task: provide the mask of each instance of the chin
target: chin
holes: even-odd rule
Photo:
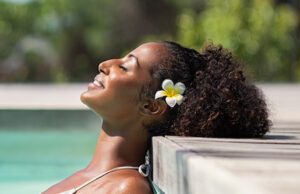
[[[98,114],[100,117],[100,113],[97,112],[99,111],[95,111],[99,109],[98,105],[100,105],[96,103],[98,102],[95,102],[95,96],[92,95],[88,92],[90,91],[86,91],[84,92],[80,95],[80,99],[83,104],[84,104],[90,109],[94,112]],[[97,106],[98,108],[96,108]]]
[[[80,96],[80,98],[81,102],[90,108],[89,103],[89,98],[88,91],[83,92]]]

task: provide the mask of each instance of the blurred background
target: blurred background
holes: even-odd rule
[[[232,51],[240,59],[248,64],[247,70],[256,82],[300,82],[300,76],[300,31],[299,18],[300,4],[298,0],[171,0],[100,0],[76,0],[0,0],[0,82],[46,82],[63,83],[89,81],[97,74],[97,66],[101,61],[122,56],[140,44],[147,41],[169,40],[176,41],[184,45],[200,50],[203,45],[207,41],[222,45]]]
[[[105,60],[122,57],[140,44],[150,41],[171,40],[199,50],[209,42],[222,45],[247,64],[246,69],[251,79],[259,84],[266,96],[271,118],[274,122],[274,127],[300,128],[300,84],[300,24],[299,20],[300,8],[300,0],[125,0],[0,0],[0,183],[1,193],[39,193],[87,165],[92,157],[102,120],[79,101],[79,95],[87,89],[87,83],[93,80],[99,63]]]

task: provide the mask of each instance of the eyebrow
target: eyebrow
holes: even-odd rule
[[[140,64],[137,57],[135,55],[131,54],[129,54],[128,57],[131,58],[131,57],[135,58],[135,59],[137,63],[138,67],[140,67]]]

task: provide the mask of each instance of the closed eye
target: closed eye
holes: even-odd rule
[[[121,70],[122,68],[122,71],[127,72],[128,70],[128,69],[121,65],[119,66]]]

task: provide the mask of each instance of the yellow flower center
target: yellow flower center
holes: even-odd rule
[[[166,88],[165,92],[166,96],[170,98],[175,96],[179,94],[179,91],[174,89],[175,88],[169,87],[167,88]]]

